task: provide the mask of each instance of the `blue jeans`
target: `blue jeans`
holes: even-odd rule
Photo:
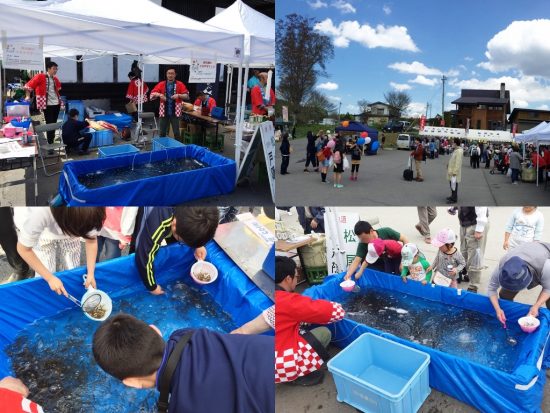
[[[96,262],[99,262],[102,250],[104,250],[104,260],[107,260],[120,257],[121,255],[121,251],[119,247],[119,241],[106,237],[102,236],[98,236],[97,239],[98,247],[98,251],[97,255]]]

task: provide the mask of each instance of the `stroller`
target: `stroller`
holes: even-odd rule
[[[493,157],[494,165],[492,169],[490,170],[490,174],[495,174],[496,171],[501,172],[499,173],[504,174],[507,172],[507,168],[503,153],[497,150],[494,154]]]

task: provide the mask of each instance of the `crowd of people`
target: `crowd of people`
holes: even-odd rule
[[[139,388],[154,388],[170,394],[170,411],[192,411],[263,412],[272,411],[274,405],[273,382],[273,356],[264,350],[273,346],[273,337],[256,334],[274,328],[274,307],[227,335],[202,328],[175,330],[166,343],[156,326],[150,326],[129,314],[119,313],[103,322],[94,334],[92,346],[93,355],[99,367],[128,386]],[[14,208],[2,207],[0,211],[0,244],[14,273],[3,282],[12,282],[34,277],[41,278],[53,293],[68,297],[62,278],[56,275],[57,271],[77,268],[84,260],[86,268],[85,287],[102,288],[95,276],[96,262],[119,257],[123,249],[134,253],[134,260],[145,289],[155,296],[165,294],[162,286],[157,282],[155,258],[162,244],[180,243],[192,248],[196,260],[204,260],[208,253],[205,245],[213,238],[225,208],[207,207],[58,207]],[[41,411],[39,406],[27,399],[28,390],[21,381],[8,377],[0,381],[0,411],[13,413],[27,411]],[[202,372],[200,380],[196,379],[195,372],[183,367],[173,370],[176,365],[193,366]],[[220,397],[212,398],[202,387],[216,388]],[[176,352],[179,342],[193,344],[183,352]],[[35,406],[35,410],[21,410],[21,406]],[[81,260],[82,240],[84,244],[85,259]]]
[[[468,283],[468,292],[479,293],[482,271],[487,268],[484,264],[484,257],[490,224],[490,209],[486,207],[449,207],[446,213],[457,217],[460,229],[459,233],[448,227],[441,229],[433,238],[430,233],[430,225],[437,217],[437,209],[433,207],[418,207],[419,222],[414,226],[427,243],[437,248],[436,255],[431,262],[421,250],[421,246],[411,242],[403,233],[388,227],[375,228],[367,221],[358,221],[353,228],[359,241],[355,257],[343,275],[343,279],[358,279],[364,275],[367,267],[400,277],[404,283],[418,282],[424,285],[436,284],[448,288],[458,288],[460,283]],[[296,264],[288,257],[277,257],[276,266],[277,300],[276,383],[287,382],[306,386],[320,383],[324,373],[321,367],[328,359],[327,347],[331,336],[330,330],[323,326],[312,328],[308,324],[320,325],[332,323],[345,317],[345,311],[339,303],[322,300],[315,300],[295,293],[297,278]],[[550,244],[542,241],[544,217],[537,207],[525,206],[514,210],[506,223],[498,223],[503,230],[503,245],[504,255],[491,273],[487,291],[488,300],[492,303],[496,318],[504,324],[507,316],[500,306],[497,298],[513,300],[520,290],[542,286],[542,291],[527,313],[537,318],[539,309],[543,304],[550,308]],[[309,212],[309,220],[318,220],[319,207],[310,207],[305,212]],[[305,224],[301,218],[300,223],[306,231]]]

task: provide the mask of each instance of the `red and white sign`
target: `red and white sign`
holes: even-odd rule
[[[424,115],[422,115],[420,119],[420,131],[423,131],[426,124],[426,116]]]

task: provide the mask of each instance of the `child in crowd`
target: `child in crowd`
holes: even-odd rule
[[[58,294],[68,295],[61,280],[52,273],[62,269],[69,270],[80,266],[81,243],[80,238],[84,238],[87,268],[86,287],[91,285],[96,288],[94,273],[97,254],[97,237],[105,219],[105,207],[37,207],[33,208],[14,208],[14,221],[19,231],[18,236],[17,251],[33,270],[47,282],[50,288]],[[63,262],[58,265],[56,259],[58,250],[60,251]]]
[[[95,360],[103,370],[127,386],[137,388],[157,388],[168,402],[168,412],[189,413],[207,412],[228,413],[274,413],[274,336],[235,334],[224,334],[203,328],[175,330],[166,343],[157,327],[148,324],[128,314],[120,313],[103,322],[94,334],[92,349]],[[178,352],[181,340],[189,340],[183,346],[183,350]]]
[[[131,241],[131,236],[134,230],[134,226],[138,209],[138,207],[106,207],[106,219],[102,228],[100,234],[97,238],[98,242],[98,250],[96,262],[99,262],[103,250],[104,252],[104,260],[107,260],[120,257],[122,251]]]
[[[401,251],[401,261],[402,267],[401,276],[404,283],[407,283],[407,277],[415,281],[419,281],[424,285],[431,283],[432,272],[432,268],[428,261],[421,255],[416,245],[412,243],[409,243],[404,245]]]
[[[506,250],[514,248],[524,243],[536,241],[540,241],[542,237],[544,225],[544,215],[534,206],[525,206],[514,210],[505,227],[505,234],[503,248]]]
[[[368,244],[368,251],[365,259],[368,264],[372,264],[381,258],[384,264],[384,270],[386,273],[397,274],[401,273],[400,272],[402,244],[394,240],[377,238]]]
[[[444,277],[450,280],[449,286],[453,288],[457,288],[457,282],[458,274],[465,267],[466,263],[464,257],[454,245],[456,241],[456,234],[449,228],[444,228],[443,230],[439,231],[436,237],[432,240],[432,245],[439,248],[435,259],[433,263],[433,270],[435,270]]]

